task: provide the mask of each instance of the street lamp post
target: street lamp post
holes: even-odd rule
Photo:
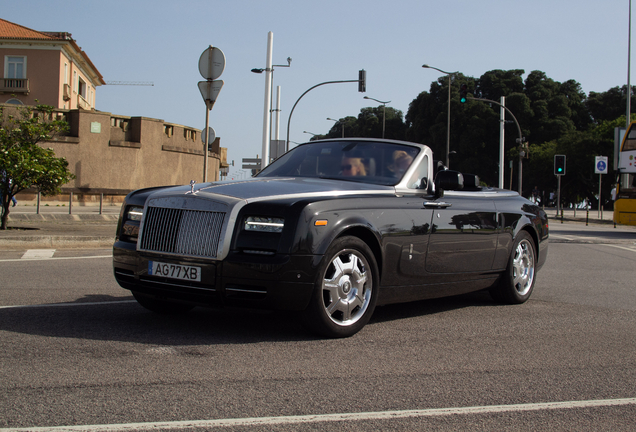
[[[346,80],[328,81],[317,84],[313,86],[308,89],[297,99],[292,108],[288,117],[286,145],[287,151],[289,148],[291,119],[294,111],[296,107],[300,101],[307,93],[316,88],[325,85],[329,84],[346,83],[354,82],[358,83],[358,87],[360,92],[366,92],[366,72],[363,70],[359,70],[359,78],[356,80]],[[344,135],[344,128],[343,130],[343,137]]]
[[[342,134],[342,138],[346,137],[345,136],[344,126],[344,122],[345,121],[341,122]],[[335,119],[329,118],[326,119],[332,121],[336,122],[336,124],[340,121]]]
[[[268,79],[266,76],[266,83],[269,79],[269,98],[266,93],[266,100],[269,99],[269,109],[266,115],[267,118],[266,123],[269,127],[268,131],[264,132],[264,136],[268,136],[268,146],[271,146],[272,122],[271,113],[277,111],[276,138],[278,140],[280,113],[280,86],[278,86],[277,105],[276,111],[273,108],[273,94],[274,78],[273,76],[275,67],[290,67],[292,59],[289,56],[287,59],[288,65],[271,65],[271,47],[268,45],[268,56],[267,60],[268,64],[266,68],[255,68],[251,69],[251,72],[259,74],[265,72],[271,75]],[[263,157],[261,169],[265,167],[269,162],[265,155],[269,158],[269,148],[265,149],[265,142],[263,145]],[[268,128],[264,125],[264,129]]]
[[[516,141],[519,145],[518,180],[518,191],[519,195],[522,195],[522,178],[523,158],[526,154],[524,149],[524,145],[525,137],[523,137],[521,129],[518,121],[512,112],[503,104],[493,100],[482,98],[467,97],[467,99],[472,100],[485,102],[498,105],[509,113],[513,119],[517,127],[518,131],[519,137]],[[500,152],[503,152],[503,148],[501,148]],[[512,178],[511,183],[512,185]]]
[[[386,104],[391,102],[392,101],[388,101],[384,102],[367,96],[364,96],[364,100],[365,99],[373,100],[383,105],[383,121],[382,134],[382,138],[385,138],[385,129],[386,109]]]
[[[448,103],[447,126],[447,136],[446,157],[446,161],[445,165],[449,168],[450,141],[450,121],[451,113],[450,109],[451,97],[451,75],[458,73],[458,71],[452,72],[447,72],[432,66],[425,64],[421,67],[433,69],[445,74],[448,75]]]

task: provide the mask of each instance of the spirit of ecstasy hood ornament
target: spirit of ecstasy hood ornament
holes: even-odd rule
[[[190,182],[190,186],[191,188],[190,192],[186,192],[189,193],[193,194],[195,193],[194,188],[194,184],[195,186],[196,182],[195,180],[191,180]]]

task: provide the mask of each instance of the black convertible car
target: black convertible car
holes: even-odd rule
[[[249,180],[142,189],[128,194],[122,208],[113,255],[114,272],[117,282],[132,293],[142,306],[157,313],[181,313],[200,306],[231,306],[297,311],[308,328],[328,337],[348,337],[359,331],[369,320],[377,305],[454,295],[488,288],[496,301],[512,304],[525,302],[532,293],[538,271],[545,262],[548,249],[548,221],[544,211],[515,192],[481,186],[477,176],[448,170],[433,161],[432,151],[425,145],[398,141],[354,138],[316,141],[297,146]]]

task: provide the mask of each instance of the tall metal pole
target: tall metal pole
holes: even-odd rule
[[[392,102],[390,101],[386,101],[386,102],[373,98],[367,96],[363,96],[364,99],[373,100],[383,105],[383,123],[382,134],[382,138],[385,138],[385,131],[386,111],[386,104]]]
[[[631,55],[631,0],[629,0],[629,17],[628,42],[627,81],[627,91],[626,114],[626,129],[628,129],[630,124],[631,110],[631,96],[630,77]]]
[[[208,154],[209,146],[208,148],[209,134],[209,125],[210,105],[206,102],[206,117],[205,126],[206,138],[204,144],[203,152],[204,160],[204,165],[203,182],[207,184],[208,178],[208,158],[209,152]],[[211,54],[208,57],[208,69],[212,70],[213,59]],[[208,89],[210,88],[211,84],[208,80]],[[210,49],[212,49],[210,44]]]
[[[290,131],[291,119],[294,111],[297,105],[300,101],[307,93],[316,88],[327,84],[344,83],[356,82],[360,83],[360,80],[340,80],[336,81],[330,81],[317,84],[313,86],[308,89],[297,99],[289,113],[287,128],[286,146],[286,150],[289,150],[290,136]]]
[[[385,130],[386,112],[386,104],[383,104],[383,122],[382,137],[384,140],[385,136]]]
[[[450,144],[450,127],[451,105],[451,75],[449,72],[448,77],[448,101],[447,124],[447,134],[446,157],[446,166],[449,167]]]
[[[629,129],[631,121],[631,86],[630,82],[631,52],[631,0],[629,0],[628,27],[628,46],[627,69],[627,80],[626,103],[626,134]],[[620,174],[620,187],[629,187],[630,181],[630,174]]]
[[[506,107],[500,103],[496,101],[488,99],[482,98],[467,97],[467,99],[491,103],[495,104],[501,107],[507,111],[511,116],[515,122],[518,130],[519,137],[517,140],[519,144],[519,183],[518,185],[519,189],[518,191],[521,196],[522,194],[522,164],[523,154],[522,149],[524,139],[522,135],[521,129],[519,123],[513,113]]]
[[[599,174],[599,197],[598,202],[599,200],[598,209],[598,218],[601,219],[602,219],[602,201],[601,197],[602,187],[602,174]]]
[[[280,108],[281,90],[281,86],[277,86],[276,105],[276,110],[275,108],[276,113],[275,130],[275,140],[279,141],[280,127],[280,112],[281,112]]]
[[[272,62],[273,40],[273,32],[268,33],[267,53],[266,62],[266,74],[264,110],[263,127],[262,150],[261,169],[265,168],[269,162],[269,152],[270,130],[271,109],[272,87],[271,89],[272,81]]]
[[[558,182],[557,201],[557,212],[556,216],[558,216],[561,208],[560,191],[561,193],[561,175],[558,175]]]
[[[447,127],[447,135],[446,152],[446,156],[445,161],[446,167],[449,167],[450,141],[450,121],[451,111],[450,107],[451,97],[451,75],[459,72],[458,71],[452,72],[447,72],[435,67],[433,67],[427,64],[425,64],[421,67],[426,68],[430,68],[436,70],[440,72],[448,75],[448,96]]]
[[[205,128],[206,138],[204,144],[203,143],[204,149],[203,147],[204,163],[203,182],[207,184],[208,174],[208,153],[209,129],[209,119],[210,111],[206,103],[206,115]]]
[[[518,169],[519,170],[518,177],[518,192],[521,197],[522,195],[522,175],[523,161],[522,163],[523,157],[523,151],[521,150],[523,142],[521,137],[520,139],[519,148],[520,148],[519,152],[519,156]]]
[[[505,125],[505,108],[504,110],[505,102],[505,96],[501,96],[500,119],[500,143],[499,166],[499,188],[502,189],[504,188],[504,147]]]

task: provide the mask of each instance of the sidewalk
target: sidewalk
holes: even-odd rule
[[[74,205],[71,209],[67,206],[41,206],[38,215],[36,206],[18,206],[10,208],[8,220],[8,230],[0,230],[0,250],[15,250],[49,248],[53,249],[62,248],[109,248],[113,246],[117,223],[121,207],[120,205],[103,205],[101,213],[99,205],[84,206]]]
[[[603,210],[600,215],[597,209],[588,211],[584,209],[565,209],[557,214],[556,208],[544,208],[545,211],[550,221],[561,221],[562,218],[564,222],[580,222],[594,224],[613,225],[613,211]]]

